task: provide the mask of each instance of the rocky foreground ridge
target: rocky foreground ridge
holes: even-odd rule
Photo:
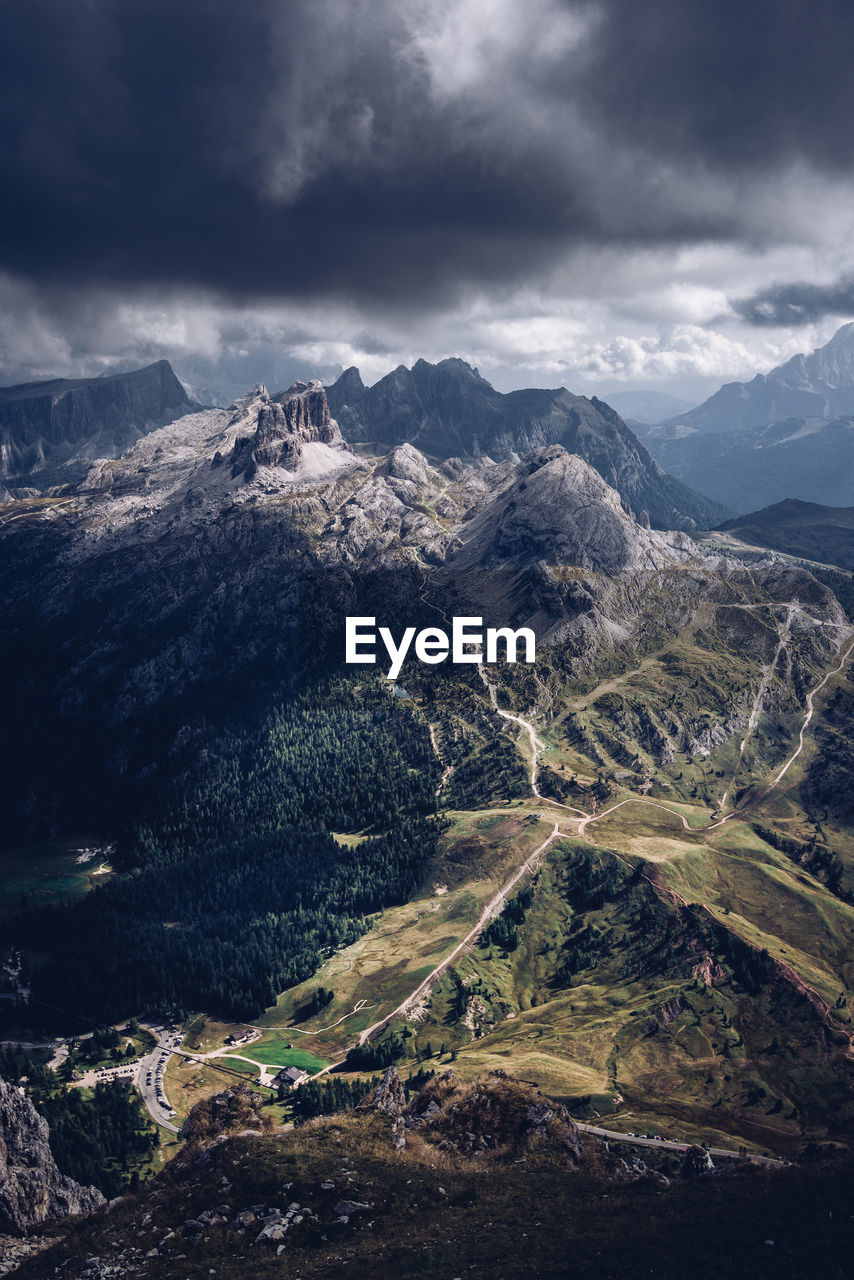
[[[583,1137],[564,1106],[499,1072],[473,1082],[460,1082],[450,1069],[407,1097],[396,1068],[391,1066],[358,1111],[310,1121],[295,1133],[273,1132],[259,1095],[240,1084],[196,1105],[184,1126],[185,1147],[160,1176],[112,1204],[108,1213],[67,1237],[33,1266],[33,1274],[50,1274],[59,1261],[79,1263],[84,1241],[89,1264],[72,1272],[96,1280],[133,1274],[169,1275],[184,1262],[199,1265],[208,1260],[252,1257],[254,1266],[296,1252],[308,1263],[314,1250],[370,1232],[395,1235],[413,1183],[429,1178],[439,1205],[451,1206],[456,1175],[486,1174],[540,1158],[563,1177],[596,1178],[601,1184],[627,1187],[640,1182],[661,1193],[671,1181],[633,1157],[623,1160],[597,1138]],[[425,1192],[422,1184],[412,1194],[417,1204]],[[695,1175],[687,1161],[685,1177]]]
[[[366,1275],[420,1277],[433,1271],[440,1275],[565,1275],[635,1277],[638,1257],[645,1257],[662,1277],[684,1275],[686,1254],[696,1276],[719,1277],[741,1264],[752,1269],[771,1258],[776,1276],[802,1275],[819,1228],[823,1256],[838,1261],[847,1250],[846,1174],[811,1178],[797,1170],[766,1172],[734,1161],[716,1171],[703,1148],[689,1148],[669,1178],[631,1157],[624,1160],[599,1139],[581,1133],[563,1105],[499,1071],[465,1083],[448,1071],[407,1094],[393,1066],[357,1110],[321,1117],[287,1132],[270,1130],[259,1114],[264,1108],[244,1085],[224,1091],[190,1114],[187,1144],[162,1172],[91,1219],[69,1225],[48,1250],[26,1262],[21,1274],[34,1280],[70,1276],[93,1280],[217,1274],[223,1280]],[[723,1236],[718,1229],[723,1216],[730,1226]]]

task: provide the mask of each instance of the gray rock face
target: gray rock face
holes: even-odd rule
[[[95,1187],[84,1187],[59,1172],[49,1146],[49,1127],[21,1089],[0,1080],[0,1229],[23,1235],[33,1226],[70,1215],[90,1213],[106,1203],[104,1196]]]
[[[382,1080],[374,1091],[371,1102],[373,1109],[377,1110],[395,1120],[402,1117],[407,1107],[407,1103],[397,1068],[390,1065],[386,1070]]]
[[[424,485],[430,483],[426,460],[422,454],[412,446],[407,443],[396,447],[392,450],[385,462],[379,469],[381,473],[393,479],[415,485]]]
[[[692,1146],[685,1152],[680,1167],[680,1178],[690,1180],[712,1175],[715,1171],[715,1166],[708,1151],[699,1146]]]
[[[613,489],[583,460],[554,445],[528,456],[520,478],[506,489],[469,524],[465,548],[453,557],[453,562],[467,568],[475,561],[488,568],[513,560],[541,560],[611,574],[640,568],[657,569],[692,557],[692,543],[682,534],[659,534],[635,521]]]
[[[282,405],[288,429],[305,441],[318,440],[333,446],[342,444],[342,437],[337,425],[331,418],[325,389],[319,381],[313,380],[308,383],[296,381],[288,389],[273,396],[271,401]]]
[[[41,473],[73,460],[90,460],[98,456],[115,458],[150,431],[196,408],[167,361],[163,360],[142,369],[109,377],[70,380],[62,379],[0,388],[0,477],[12,477]]]
[[[389,1065],[380,1084],[376,1087],[368,1105],[372,1108],[389,1117],[392,1121],[392,1138],[394,1150],[401,1150],[406,1146],[405,1130],[405,1116],[407,1109],[406,1099],[397,1068]]]
[[[292,472],[298,468],[305,443],[319,443],[334,449],[347,449],[337,424],[331,419],[325,391],[319,381],[308,383],[296,382],[287,390],[267,400],[258,409],[256,430],[252,437],[240,437],[235,444],[232,462],[232,476],[242,472],[251,479],[259,467],[280,467]],[[266,398],[265,388],[258,387],[257,394]],[[239,407],[234,418],[239,418]]]

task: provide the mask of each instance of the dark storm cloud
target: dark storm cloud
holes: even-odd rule
[[[760,327],[805,325],[830,316],[854,316],[854,281],[844,281],[828,286],[817,286],[806,283],[781,284],[734,303],[735,311],[753,325]]]
[[[849,124],[854,114],[854,81],[850,67],[854,13],[849,0],[650,0],[595,0],[588,10],[602,17],[592,33],[584,89],[593,112],[620,136],[661,155],[682,159],[697,157],[726,171],[770,169],[794,160],[804,160],[827,170],[849,170],[854,159],[854,135]]]
[[[571,5],[543,0],[535,13],[558,22],[570,9],[587,27],[559,61],[533,40],[503,50],[499,66],[460,92],[437,92],[433,72],[413,42],[413,7],[380,0],[81,0],[5,0],[0,48],[0,157],[5,195],[0,216],[0,267],[20,278],[57,286],[86,284],[203,286],[237,298],[262,294],[416,306],[447,300],[466,283],[506,283],[543,269],[572,245],[601,243],[620,246],[759,236],[745,200],[706,199],[694,189],[699,167],[723,190],[746,164],[772,169],[799,156],[831,169],[850,162],[854,83],[846,66],[854,9],[833,0],[810,6],[800,0],[752,0],[752,4],[621,0]]]
[[[212,0],[93,0],[80,7],[63,0],[13,0],[5,6],[6,37],[0,57],[0,100],[5,124],[0,152],[8,200],[0,224],[4,266],[15,274],[41,279],[197,283],[240,295],[259,292],[363,297],[441,291],[453,274],[501,275],[509,242],[522,262],[535,262],[569,222],[584,221],[568,188],[557,201],[545,200],[543,155],[510,165],[496,140],[474,139],[453,105],[432,102],[425,74],[400,58],[407,33],[397,26],[393,6]]]

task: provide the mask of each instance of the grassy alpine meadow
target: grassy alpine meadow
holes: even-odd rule
[[[757,788],[785,754],[796,712],[784,705],[787,727],[770,755],[761,747],[765,724],[751,738],[758,751],[738,755],[731,737],[707,756],[683,752],[662,767],[650,754],[666,700],[704,724],[756,670],[747,656],[732,660],[733,644],[767,657],[772,628],[767,620],[721,622],[710,609],[698,629],[579,694],[554,703],[541,722],[544,748],[537,759],[544,788],[555,771],[563,806],[531,793],[492,799],[489,807],[441,809],[442,840],[423,887],[409,902],[374,914],[362,936],[328,956],[311,978],[289,989],[256,1022],[264,1038],[236,1051],[269,1065],[337,1061],[366,1029],[393,1011],[472,929],[488,899],[558,826],[562,838],[551,844],[537,872],[519,881],[499,920],[455,959],[411,1012],[378,1036],[380,1043],[399,1037],[401,1071],[453,1069],[467,1079],[500,1068],[568,1100],[576,1114],[624,1128],[666,1130],[675,1137],[789,1152],[853,1129],[846,1085],[854,910],[824,864],[837,847],[846,866],[849,848],[830,819],[817,820],[800,793],[817,754],[812,739],[776,791],[719,826],[717,807],[725,790]],[[530,770],[530,737],[520,726],[496,721],[495,728]],[[814,848],[808,866],[768,837],[769,829]],[[633,756],[629,764],[604,748],[615,726]],[[208,1049],[222,1043],[227,1024],[204,1040]],[[313,1008],[318,989],[329,994],[328,1004]],[[335,838],[356,849],[361,834]],[[652,782],[645,793],[634,784],[644,773]],[[580,810],[593,817],[580,837]],[[467,693],[465,725],[476,722]],[[689,691],[673,692],[690,672]],[[287,1044],[311,1058],[295,1061]],[[834,695],[828,687],[817,715]]]
[[[392,1012],[471,931],[484,906],[518,866],[545,840],[553,825],[544,816],[501,811],[483,813],[452,813],[442,837],[439,853],[427,879],[426,892],[402,906],[392,907],[372,919],[370,928],[361,938],[327,958],[311,979],[288,990],[255,1025],[275,1031],[298,1049],[302,1040],[311,1051],[329,1056],[345,1052],[361,1031]],[[304,1018],[305,1010],[318,986],[333,991],[333,1000],[314,1016]],[[246,1051],[249,1057],[256,1046],[251,1044]]]
[[[328,1065],[329,1060],[318,1056],[302,1046],[297,1037],[288,1038],[282,1033],[264,1034],[262,1039],[243,1046],[235,1051],[241,1053],[248,1058],[268,1066],[294,1066],[313,1074]]]

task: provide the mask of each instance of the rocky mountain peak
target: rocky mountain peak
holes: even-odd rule
[[[532,452],[517,467],[519,478],[501,491],[468,525],[465,545],[452,559],[461,567],[473,567],[474,561],[485,567],[542,560],[551,564],[571,565],[585,570],[610,574],[641,568],[660,568],[691,558],[696,550],[686,534],[660,534],[639,523],[619,494],[606,483],[595,469],[577,455],[568,453],[561,446],[553,445]]]
[[[259,407],[268,403],[270,399],[268,390],[265,384],[259,382],[251,390],[236,398],[228,408],[231,415],[229,426],[248,419]]]
[[[367,389],[360,375],[359,369],[351,365],[339,377],[335,385],[340,396],[346,402],[354,402],[359,400],[364,394]]]
[[[331,419],[325,390],[321,382],[316,379],[309,382],[295,381],[288,389],[273,396],[272,401],[283,406],[289,427],[293,432],[303,434],[305,438],[321,438],[322,432],[328,429]]]
[[[444,377],[450,376],[458,380],[467,380],[481,382],[485,382],[478,370],[460,357],[448,357],[433,365],[423,359],[416,361],[411,371],[415,376],[426,373],[440,375]]]
[[[59,1172],[50,1148],[48,1123],[37,1112],[21,1088],[9,1085],[0,1078],[0,1229],[22,1235],[31,1228],[45,1222],[75,1214],[89,1213],[105,1204],[104,1196],[94,1187],[84,1187]]]
[[[380,473],[396,479],[408,481],[418,484],[427,484],[429,479],[426,460],[422,454],[410,444],[404,444],[393,449],[379,469]]]
[[[306,444],[319,444],[331,449],[348,450],[335,421],[331,418],[325,390],[319,380],[308,382],[294,382],[290,388],[270,398],[264,387],[258,387],[250,395],[249,402],[240,404],[239,412],[248,419],[254,414],[256,418],[255,433],[250,437],[240,436],[235,443],[232,460],[232,475],[243,473],[251,479],[259,467],[280,467],[292,472],[298,468]]]
[[[827,389],[837,391],[854,386],[854,323],[848,323],[840,328],[824,346],[817,349],[809,356],[796,357],[779,370],[782,375],[792,364],[804,380],[804,385],[815,390]]]

